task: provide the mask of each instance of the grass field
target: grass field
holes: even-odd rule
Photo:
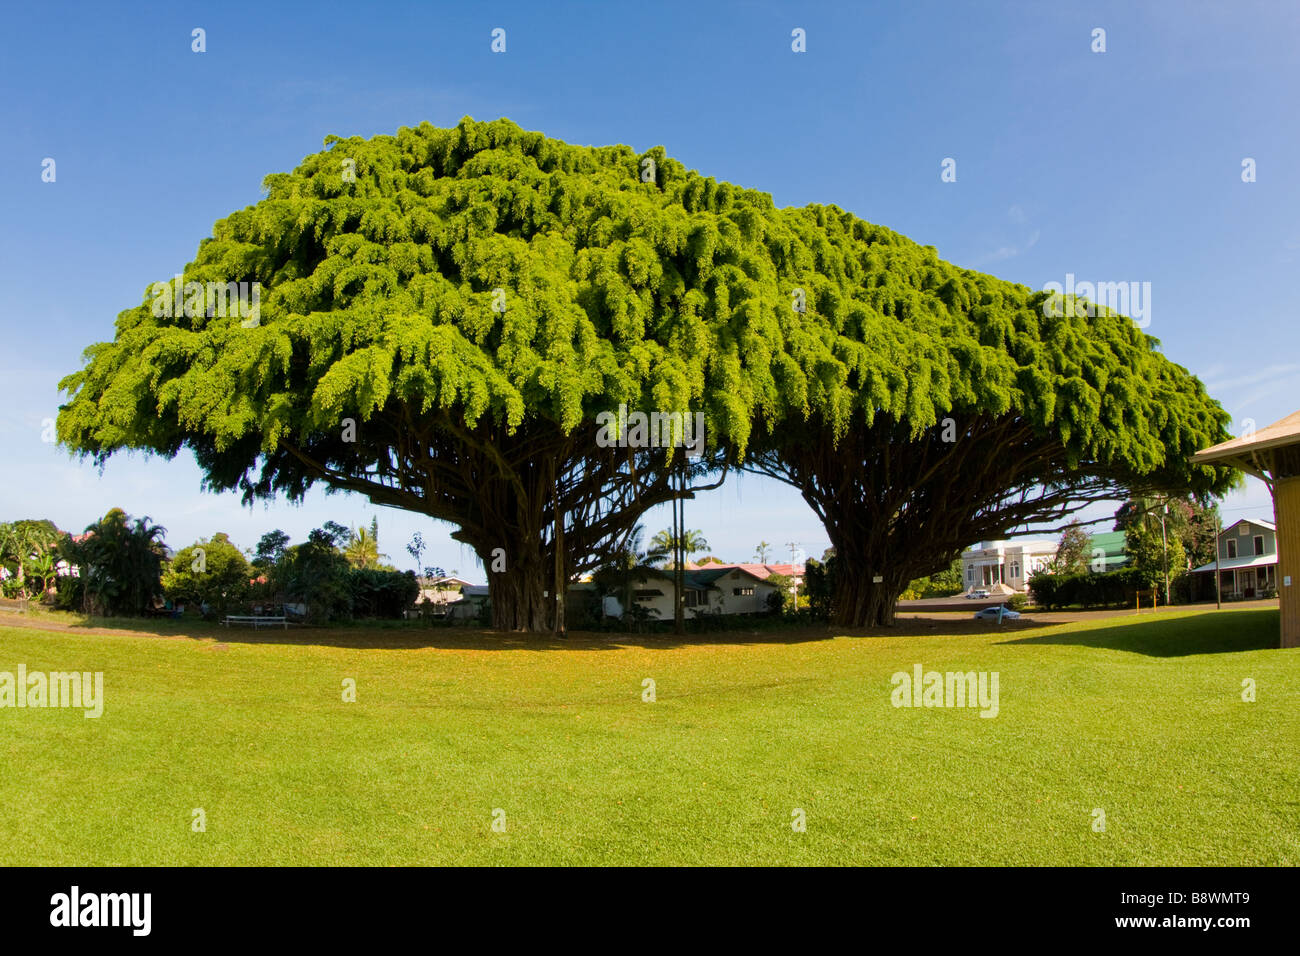
[[[103,671],[106,705],[99,720],[72,709],[0,709],[0,864],[1300,864],[1300,651],[1276,650],[1277,610],[1181,611],[1006,630],[967,620],[920,620],[886,636],[837,637],[826,631],[702,636],[680,645],[670,638],[531,640],[471,632],[347,630],[235,632],[169,625],[157,634],[0,626],[0,671]],[[999,714],[988,720],[972,709],[894,708],[890,675],[919,663],[927,670],[999,672]],[[357,702],[342,700],[344,678],[356,680]],[[1256,681],[1257,701],[1241,700],[1245,678]],[[806,833],[790,827],[795,807],[806,813]],[[206,832],[192,831],[193,809],[206,814]],[[642,701],[644,679],[655,680],[656,701]],[[1105,811],[1105,832],[1094,832],[1094,808]],[[504,833],[491,828],[496,809],[504,810]]]

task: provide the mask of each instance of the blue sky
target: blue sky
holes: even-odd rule
[[[43,421],[57,414],[59,378],[77,368],[83,347],[111,337],[115,315],[188,262],[216,219],[258,200],[263,175],[292,168],[329,134],[371,136],[418,124],[501,117],[575,144],[657,146],[706,175],[770,192],[778,204],[832,203],[937,248],[943,258],[1037,288],[1073,273],[1078,280],[1151,282],[1150,326],[1168,356],[1200,376],[1241,427],[1264,426],[1300,407],[1300,328],[1290,282],[1300,268],[1299,4],[1278,2],[900,3],[362,4],[21,5],[8,9],[0,66],[0,273],[6,293],[0,297],[0,520],[42,516],[77,531],[115,505],[165,524],[173,548],[220,530],[246,548],[273,526],[299,539],[328,518],[356,526],[379,514],[381,546],[399,566],[411,566],[403,547],[417,529],[432,545],[424,560],[482,581],[473,553],[449,539],[450,527],[341,494],[244,508],[236,496],[200,494],[200,473],[187,453],[172,461],[123,455],[100,472],[43,440]],[[688,505],[688,519],[725,559],[748,560],[760,539],[820,556],[826,533],[795,492],[773,482],[744,476]],[[1254,481],[1223,504],[1227,518],[1273,516],[1268,493]],[[506,53],[491,53],[491,30],[506,29]],[[191,30],[205,29],[207,52],[191,52]],[[957,182],[941,182],[943,159],[956,159]],[[1091,52],[1093,29],[1106,30],[1106,53]],[[790,50],[794,28],[806,30],[807,52]],[[669,524],[665,511],[646,517],[648,532]],[[1240,178],[1246,157],[1256,160],[1257,181]],[[56,161],[56,182],[40,178],[46,157]]]

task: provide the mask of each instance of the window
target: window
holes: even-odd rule
[[[1021,575],[1020,572],[1020,565],[1018,561],[1013,561],[1011,564],[1010,575],[1013,580],[1019,579]]]
[[[1258,556],[1264,554],[1264,535],[1255,535],[1253,539],[1254,547],[1254,554]]]
[[[750,596],[754,595],[755,591],[753,587],[737,587],[733,589],[733,596]]]
[[[975,569],[973,565],[967,567],[967,579],[970,583],[974,584],[975,574]]]
[[[1227,549],[1227,558],[1232,559],[1237,557],[1237,543],[1235,539],[1229,539],[1226,541]]]
[[[698,590],[690,589],[686,589],[684,597],[684,603],[686,607],[691,608],[699,606],[701,594]]]

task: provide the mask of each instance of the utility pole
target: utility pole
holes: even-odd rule
[[[793,586],[794,606],[794,610],[798,612],[798,578],[795,569],[795,562],[799,548],[798,542],[788,542],[787,545],[790,551],[792,571],[791,577]]]

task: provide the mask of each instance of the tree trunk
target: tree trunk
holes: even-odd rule
[[[838,626],[855,627],[890,626],[894,623],[897,600],[908,584],[911,562],[904,564],[898,555],[890,556],[891,545],[898,546],[883,533],[875,534],[860,532],[851,536],[840,534],[832,535],[836,568],[832,601],[832,623]]]
[[[873,582],[870,569],[855,569],[851,562],[838,562],[833,601],[832,623],[838,626],[853,627],[892,626],[895,620],[896,606],[899,596],[906,587],[906,581],[899,585],[887,577],[885,581],[878,583]]]
[[[507,554],[505,568],[500,571],[491,571],[493,557],[487,556],[483,564],[490,569],[488,576],[492,626],[494,630],[539,632],[547,630],[551,617],[546,596],[548,573],[540,553],[529,555]]]

